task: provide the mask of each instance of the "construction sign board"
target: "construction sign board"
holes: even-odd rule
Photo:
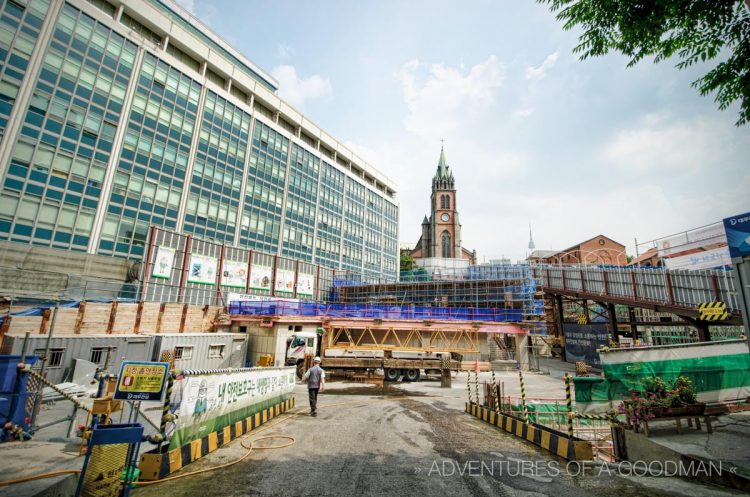
[[[144,362],[124,361],[122,364],[118,381],[114,396],[114,399],[137,401],[160,401],[165,387],[166,379],[169,369],[169,362]]]
[[[725,303],[721,302],[708,302],[699,304],[698,308],[699,314],[699,319],[706,321],[720,321],[728,319],[728,314]]]

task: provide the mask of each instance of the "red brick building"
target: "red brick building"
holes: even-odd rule
[[[625,246],[603,235],[599,235],[586,240],[561,251],[556,251],[550,254],[545,251],[536,251],[527,259],[532,262],[551,264],[586,264],[603,265],[626,266],[628,262]]]

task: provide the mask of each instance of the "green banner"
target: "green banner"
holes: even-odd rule
[[[295,367],[263,368],[259,367],[205,374],[187,375],[176,382],[171,401],[171,410],[177,412],[176,429],[170,440],[170,449],[176,448],[201,438],[274,405],[291,398],[296,379],[296,371]]]
[[[679,376],[687,376],[694,382],[698,395],[698,400],[704,402],[720,402],[747,398],[750,394],[750,356],[745,341],[717,342],[676,346],[632,348],[601,353],[601,363],[605,378],[574,377],[576,407],[579,413],[599,412],[613,408],[632,390],[642,390],[642,381],[648,377],[659,377],[667,382],[673,382]]]

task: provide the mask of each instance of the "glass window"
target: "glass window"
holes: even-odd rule
[[[35,164],[44,168],[48,168],[51,166],[54,155],[54,149],[46,145],[41,144],[36,152],[35,159]]]
[[[110,214],[108,214],[104,222],[102,229],[102,236],[109,239],[113,239],[117,231],[117,227],[118,223],[116,218]]]
[[[89,166],[89,161],[82,157],[76,157],[73,163],[73,166],[71,172],[82,177],[86,177],[88,172]]]
[[[18,217],[21,219],[32,221],[36,219],[37,214],[39,206],[39,200],[31,198],[26,198],[20,202],[20,206],[18,210]]]
[[[38,221],[41,223],[45,223],[49,225],[54,225],[58,213],[59,207],[52,205],[46,204],[41,207],[39,212],[39,216]]]
[[[2,194],[0,197],[0,217],[12,218],[16,211],[20,199],[6,194]]]
[[[89,213],[80,212],[76,224],[76,231],[79,233],[89,233],[91,229],[93,222],[93,215]]]
[[[34,150],[33,146],[27,143],[23,142],[19,142],[16,146],[13,157],[14,159],[27,164],[31,163],[31,158]]]
[[[68,207],[63,207],[59,214],[58,222],[58,226],[70,229],[74,226],[74,223],[76,215],[76,210],[72,209]]]
[[[150,202],[153,200],[156,190],[156,184],[146,181],[143,185],[142,198]]]
[[[73,162],[72,157],[64,155],[59,154],[54,158],[53,163],[53,168],[58,171],[66,173],[70,171],[72,163]]]

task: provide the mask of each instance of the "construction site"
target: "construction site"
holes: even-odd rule
[[[329,380],[322,418],[338,424],[347,409],[366,410],[372,423],[379,423],[379,405],[405,417],[418,412],[434,430],[447,420],[471,431],[462,415],[514,437],[518,457],[558,457],[568,461],[596,461],[610,465],[626,459],[625,444],[633,451],[645,443],[630,432],[649,429],[648,421],[617,420],[622,395],[644,380],[644,374],[618,364],[659,364],[667,378],[674,374],[663,362],[713,356],[712,369],[697,363],[687,369],[707,410],[678,419],[712,429],[712,418],[742,409],[749,389],[734,280],[725,271],[688,272],[496,263],[473,265],[437,264],[403,275],[403,281],[374,281],[350,271],[338,271],[287,258],[237,249],[152,227],[142,264],[122,264],[119,281],[109,259],[67,253],[66,274],[44,260],[49,249],[8,250],[5,256],[13,267],[0,273],[7,296],[1,330],[4,367],[3,448],[26,446],[57,453],[52,477],[39,479],[21,465],[13,466],[21,481],[6,487],[14,495],[35,495],[39,488],[65,489],[79,481],[81,454],[87,454],[100,426],[142,426],[140,440],[125,464],[139,469],[131,481],[137,495],[151,495],[151,485],[161,482],[188,496],[196,491],[191,475],[224,468],[216,459],[232,454],[237,465],[251,454],[242,440],[271,429],[270,444],[286,439],[307,440],[296,420],[304,413],[303,387],[297,383],[319,358]],[[151,399],[127,400],[125,382],[134,364],[147,370],[164,367],[163,389]],[[702,320],[698,308],[708,299],[726,303],[726,318],[712,322]],[[489,449],[497,434],[485,430],[461,443]],[[390,439],[404,427],[391,423],[378,436],[404,451],[408,445]],[[717,386],[715,366],[733,381]],[[267,459],[295,462],[280,449]],[[53,441],[61,438],[77,447],[73,454]],[[693,330],[680,334],[659,334],[663,328]],[[287,421],[294,437],[274,428]],[[246,402],[249,407],[236,410],[234,402]],[[443,427],[444,440],[456,440]],[[343,423],[353,435],[358,429]]]

